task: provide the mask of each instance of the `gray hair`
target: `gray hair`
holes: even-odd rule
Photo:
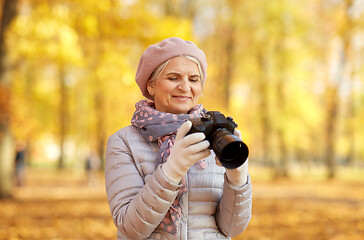
[[[150,77],[149,80],[150,81],[156,81],[156,80],[160,74],[166,67],[168,64],[170,60],[169,58],[168,60],[159,65],[153,72]],[[201,64],[197,58],[190,56],[184,55],[178,56],[180,57],[184,57],[196,63],[198,67],[199,72],[201,81],[201,85],[203,85],[203,83],[202,79],[204,79],[203,74],[202,67],[201,69]]]

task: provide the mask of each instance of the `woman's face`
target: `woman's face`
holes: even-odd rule
[[[198,67],[196,63],[184,57],[176,57],[171,59],[164,69],[154,81],[149,81],[147,85],[148,92],[154,97],[155,109],[159,111],[177,114],[185,114],[194,107],[197,103],[202,90],[201,80]]]

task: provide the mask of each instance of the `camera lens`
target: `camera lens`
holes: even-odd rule
[[[232,169],[236,168],[242,165],[246,160],[249,154],[248,146],[243,142],[236,136],[229,131],[222,129],[218,129],[214,134],[212,138],[212,147],[220,162],[225,168]]]
[[[222,158],[226,161],[232,161],[238,156],[241,154],[241,142],[232,142],[228,144],[223,148],[223,149],[221,153]]]

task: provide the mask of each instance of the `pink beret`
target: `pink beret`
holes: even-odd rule
[[[155,69],[161,64],[170,59],[181,55],[194,57],[199,60],[203,74],[202,85],[204,85],[207,75],[207,63],[206,58],[204,52],[197,47],[194,43],[190,41],[186,41],[176,37],[174,37],[165,39],[159,43],[154,45],[151,45],[145,50],[140,59],[135,78],[136,82],[141,90],[142,94],[147,98],[152,99],[152,96],[148,93],[147,88],[147,82]]]

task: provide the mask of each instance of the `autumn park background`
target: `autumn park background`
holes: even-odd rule
[[[257,0],[253,1],[229,0],[1,0],[0,56],[0,239],[115,239],[116,233],[107,204],[103,181],[104,151],[108,136],[129,123],[136,102],[142,98],[134,79],[139,57],[146,47],[165,38],[175,36],[194,41],[205,51],[209,65],[207,82],[200,102],[209,110],[216,110],[234,117],[250,150],[250,173],[253,184],[253,217],[247,230],[234,239],[275,239],[325,239],[344,240],[363,239],[364,233],[364,6],[364,0]],[[16,179],[15,155],[20,152],[25,155],[24,178]],[[97,169],[86,170],[87,159],[93,159]]]

